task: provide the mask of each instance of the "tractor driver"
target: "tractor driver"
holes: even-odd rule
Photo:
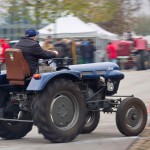
[[[25,37],[22,37],[19,42],[15,45],[15,48],[20,49],[22,51],[23,55],[29,66],[30,70],[31,77],[38,69],[38,60],[41,59],[49,59],[54,58],[58,56],[58,52],[54,50],[55,51],[49,51],[43,50],[39,44],[39,42],[37,40],[37,35],[40,33],[38,32],[37,31],[33,29],[30,29],[25,32]]]

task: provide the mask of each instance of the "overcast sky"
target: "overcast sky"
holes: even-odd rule
[[[138,14],[146,14],[150,15],[150,0],[141,0],[142,4],[140,11],[139,10]]]

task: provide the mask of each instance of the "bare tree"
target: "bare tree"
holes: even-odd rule
[[[112,20],[105,22],[100,23],[100,25],[107,29],[108,30],[116,33],[121,34],[126,30],[129,28],[132,28],[133,23],[137,20],[136,19],[135,12],[139,10],[141,5],[141,1],[139,0],[115,0],[116,4],[117,4],[117,8]]]
[[[12,19],[12,21],[19,20],[24,20],[25,17],[37,26],[37,29],[39,25],[43,20],[44,19],[50,22],[54,22],[55,19],[65,13],[67,14],[72,13],[85,21],[90,22],[94,22],[96,23],[102,21],[111,20],[114,13],[116,9],[115,0],[88,0],[39,0],[24,0],[20,1],[16,0],[6,0],[10,5],[9,9],[9,13]]]

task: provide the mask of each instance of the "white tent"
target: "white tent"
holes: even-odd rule
[[[69,16],[71,15],[67,16],[56,19],[56,22],[54,23],[52,23],[43,28],[39,30],[40,36],[42,38],[46,37],[46,36],[50,35],[56,38],[64,38],[81,37],[97,37],[97,31],[88,25],[78,18],[73,16]]]
[[[96,24],[92,23],[88,23],[89,26],[93,28],[93,29],[97,31],[97,36],[103,39],[115,40],[119,38],[118,35],[115,34],[105,30]]]

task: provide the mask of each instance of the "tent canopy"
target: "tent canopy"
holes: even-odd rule
[[[62,17],[56,19],[55,23],[52,23],[39,30],[40,35],[38,35],[42,38],[44,38],[49,35],[50,35],[54,38],[85,38],[83,37],[90,38],[99,38],[109,40],[114,40],[119,39],[118,35],[112,33],[107,31],[100,27],[96,24],[92,23],[86,23],[82,21],[82,20],[77,17],[70,15]]]
[[[70,16],[67,16],[56,19],[55,23],[52,23],[43,28],[39,30],[40,36],[42,38],[47,37],[45,36],[51,35],[52,37],[59,38],[65,38],[82,37],[97,37],[97,31],[89,26],[89,25],[83,22],[83,21],[76,17],[72,16],[68,15]]]
[[[92,23],[88,23],[89,26],[93,28],[93,29],[97,31],[97,36],[103,39],[115,40],[118,39],[118,35],[115,34],[105,30],[96,24]]]

